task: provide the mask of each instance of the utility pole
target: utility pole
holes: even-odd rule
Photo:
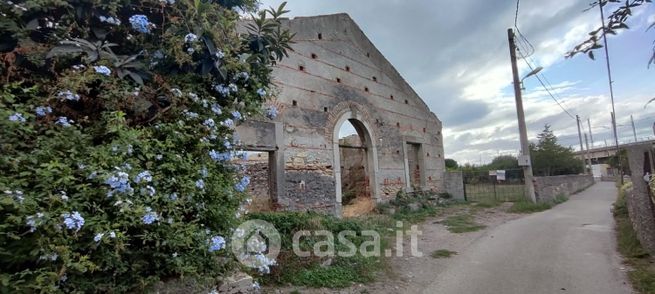
[[[533,181],[533,176],[529,148],[529,144],[527,134],[527,128],[525,122],[524,109],[523,109],[521,88],[516,57],[516,51],[515,36],[513,31],[510,27],[508,30],[508,37],[512,70],[513,76],[513,82],[517,112],[519,129],[520,133],[521,153],[519,164],[523,167],[523,171],[525,180],[525,193],[529,200],[535,203],[536,199]]]
[[[637,137],[636,130],[633,118],[633,115],[630,115],[631,121],[633,132],[635,143],[637,142]]]
[[[593,173],[592,166],[592,162],[590,154],[588,138],[587,140],[587,134],[585,133],[584,135],[585,139],[586,149],[586,153],[589,160],[589,165],[588,163],[589,171],[592,175]]]
[[[606,56],[606,63],[607,69],[612,111],[612,125],[614,134],[616,153],[619,168],[620,182],[622,186],[624,183],[623,179],[622,166],[620,158],[620,150],[619,146],[617,129],[615,116],[616,116],[614,99],[613,90],[613,83],[611,74],[611,70],[609,54],[608,44],[606,36],[606,32],[603,7],[607,2],[609,0],[599,0],[598,5],[599,6],[603,33],[604,49]]]
[[[589,135],[591,143],[591,147],[593,150],[594,146],[594,142],[593,137],[592,130],[590,122],[590,118],[587,119],[589,131]]]
[[[593,137],[592,130],[590,122],[590,118],[587,119],[589,131],[589,136],[591,143],[591,149],[595,148],[594,147],[594,142]],[[592,156],[591,158],[590,156],[590,160],[593,160]],[[592,173],[593,175],[593,171],[592,169]]]
[[[577,126],[578,130],[579,139],[580,147],[580,154],[582,155],[583,159],[583,168],[584,174],[587,174],[586,163],[586,154],[585,154],[583,145],[581,129],[580,124],[580,119],[579,115],[576,115]]]

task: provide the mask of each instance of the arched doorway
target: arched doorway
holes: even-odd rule
[[[336,189],[337,215],[356,216],[372,210],[379,199],[377,175],[378,171],[377,151],[374,138],[368,125],[357,112],[350,109],[341,114],[335,125],[333,134],[334,165]]]

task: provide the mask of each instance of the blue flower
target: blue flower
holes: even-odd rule
[[[107,76],[111,75],[111,70],[107,67],[103,65],[99,66],[94,66],[94,68],[95,72],[103,75]]]
[[[154,223],[154,222],[159,220],[159,216],[155,211],[154,213],[150,207],[146,207],[146,214],[142,217],[142,221],[143,223],[148,225]]]
[[[63,100],[75,101],[79,101],[80,97],[78,94],[75,94],[69,90],[64,90],[66,91],[61,91],[57,93],[57,97],[58,97]]]
[[[242,119],[242,116],[240,112],[238,111],[234,111],[231,113],[233,118],[238,121]]]
[[[212,150],[209,152],[209,156],[215,161],[228,161],[232,158],[231,153],[227,152],[220,153],[214,150]]]
[[[153,54],[153,58],[156,59],[163,59],[165,57],[163,52],[161,51],[163,50],[156,50]]]
[[[238,90],[238,89],[237,85],[236,85],[232,83],[231,82],[228,86],[229,91],[232,92],[237,92]]]
[[[192,33],[188,33],[184,38],[185,43],[192,43],[198,40],[198,36]]]
[[[190,119],[194,119],[199,117],[199,115],[197,113],[188,111],[189,110],[184,110],[183,112],[186,117]]]
[[[139,183],[143,181],[146,182],[151,182],[152,180],[152,176],[150,172],[146,170],[146,171],[141,172],[135,177],[134,182],[138,184]]]
[[[99,16],[100,21],[106,23],[113,25],[120,25],[121,23],[121,21],[117,18],[111,17]]]
[[[212,129],[215,127],[215,123],[213,119],[211,118],[206,119],[203,123],[203,125],[204,125],[209,128]]]
[[[66,117],[63,116],[59,117],[55,123],[55,124],[60,125],[64,127],[69,127],[72,125],[69,123],[73,122],[72,120],[68,121],[70,120]]]
[[[270,105],[266,110],[266,116],[270,119],[274,119],[277,117],[278,113],[277,107],[273,105]]]
[[[94,241],[96,242],[100,242],[102,239],[104,235],[104,233],[99,233],[94,236]]]
[[[121,193],[131,193],[134,191],[129,182],[129,176],[127,173],[120,171],[117,172],[105,181],[105,184],[109,185],[112,190],[108,192],[107,196],[110,197],[116,192]]]
[[[12,192],[11,190],[6,190],[8,191],[4,191],[4,193],[11,197],[13,196],[14,199],[21,204],[22,204],[24,200],[23,193],[22,191],[16,190]]]
[[[211,108],[212,112],[213,112],[217,115],[221,115],[222,113],[221,107],[217,103],[213,103],[215,104],[212,104]]]
[[[37,116],[40,117],[46,116],[48,114],[52,112],[52,108],[49,106],[44,107],[42,106],[38,106],[40,107],[36,107],[35,110]]]
[[[155,188],[149,185],[145,187],[147,188],[141,190],[143,194],[147,194],[152,197],[153,196],[154,196],[156,192]]]
[[[195,49],[191,47],[190,46],[187,50],[188,55],[189,54],[193,54],[195,51]]]
[[[208,176],[208,171],[206,167],[203,167],[200,171],[201,176],[205,178]]]
[[[225,140],[223,144],[226,149],[231,149],[232,147],[232,145],[230,141],[229,140]]]
[[[240,181],[240,182],[235,185],[235,189],[240,192],[244,192],[249,184],[250,183],[250,179],[248,176],[244,176]]]
[[[205,184],[203,180],[201,179],[200,179],[195,182],[195,186],[200,189],[204,189],[205,188]]]
[[[213,252],[218,251],[224,248],[226,243],[224,238],[222,236],[218,236],[218,235],[211,238],[209,243],[209,252]]]
[[[133,29],[141,33],[150,33],[150,26],[152,25],[149,21],[147,17],[148,16],[137,14],[137,15],[130,16],[129,21]]]
[[[163,155],[159,154],[155,156],[155,159],[158,160],[162,160],[163,159]]]
[[[26,219],[26,223],[29,227],[30,225],[30,232],[32,232],[36,231],[36,228],[42,223],[44,215],[44,214],[40,212],[35,215],[27,216]]]
[[[247,72],[241,72],[236,75],[237,79],[239,79],[248,80],[249,78],[249,73]]]
[[[214,88],[217,92],[223,96],[228,96],[230,91],[230,88],[223,85],[215,85]]]
[[[20,113],[15,113],[11,115],[7,118],[11,121],[18,122],[25,122],[26,120],[24,116]]]
[[[227,119],[222,122],[221,121],[221,125],[228,127],[233,127],[234,125],[234,124],[233,120],[228,118],[229,119]]]
[[[239,152],[237,152],[236,156],[237,158],[241,158],[243,160],[247,160],[248,158],[248,153],[243,151]]]
[[[69,229],[73,230],[78,231],[81,229],[85,222],[84,218],[81,216],[79,212],[75,211],[71,213],[65,213],[61,215],[64,219],[64,225]]]
[[[266,89],[260,88],[257,91],[257,93],[258,95],[263,97],[264,96],[267,94],[265,90]]]
[[[170,194],[169,197],[170,200],[174,201],[178,199],[178,197],[177,193],[173,192],[175,193]]]
[[[225,58],[224,57],[225,55],[223,51],[219,50],[215,53],[215,56],[219,59]]]

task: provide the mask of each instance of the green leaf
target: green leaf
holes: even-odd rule
[[[55,56],[65,55],[72,54],[79,54],[84,52],[84,50],[78,46],[70,45],[60,45],[62,46],[58,46],[51,49],[46,56],[47,60]]]

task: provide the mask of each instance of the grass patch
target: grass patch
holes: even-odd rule
[[[432,252],[430,256],[433,258],[448,258],[452,256],[457,254],[457,252],[448,250],[446,249],[440,249],[433,252]]]
[[[451,216],[445,219],[443,223],[451,233],[459,233],[472,232],[480,230],[486,228],[486,226],[475,222],[473,216],[469,214],[458,214],[460,215]]]
[[[557,195],[552,201],[548,202],[542,202],[534,203],[527,201],[523,201],[515,202],[508,210],[508,212],[513,213],[534,213],[544,211],[550,209],[555,206],[562,203],[568,201],[568,197],[561,195]]]
[[[521,201],[519,202],[515,202],[508,210],[508,212],[515,213],[532,213],[544,211],[549,209],[553,207],[553,204],[546,202],[534,203],[526,201]]]
[[[614,205],[613,211],[616,225],[616,233],[618,250],[624,258],[626,264],[630,266],[633,270],[627,274],[635,290],[641,293],[655,293],[655,266],[653,263],[653,259],[644,249],[641,245],[633,228],[629,218],[627,206],[625,198],[625,191],[629,184],[627,184],[619,191],[619,195]]]
[[[362,218],[340,219],[333,216],[314,213],[290,212],[275,212],[271,213],[252,213],[249,218],[264,220],[274,225],[281,235],[282,247],[277,260],[277,265],[272,268],[270,274],[261,277],[263,283],[269,285],[289,285],[315,287],[343,288],[350,286],[354,283],[364,283],[372,281],[378,272],[386,269],[386,263],[382,257],[374,256],[368,257],[362,256],[359,250],[364,242],[373,241],[373,237],[369,235],[362,235],[361,231],[372,230],[377,231],[382,237],[380,241],[380,250],[384,250],[387,246],[387,242],[384,237],[388,230],[394,222],[389,218],[377,217],[373,219]],[[318,245],[322,251],[327,251],[327,246],[319,246],[330,238],[323,235],[313,234],[309,236],[303,236],[300,240],[299,249],[304,252],[310,252],[311,256],[301,257],[293,252],[293,237],[295,233],[302,230],[313,232],[324,230],[332,233],[334,240],[334,252],[351,252],[351,249],[337,238],[339,232],[350,231],[357,233],[346,237],[354,245],[357,250],[355,255],[351,257],[342,257],[337,254],[333,257],[321,257],[314,255],[314,245]],[[373,250],[371,245],[367,250]]]

